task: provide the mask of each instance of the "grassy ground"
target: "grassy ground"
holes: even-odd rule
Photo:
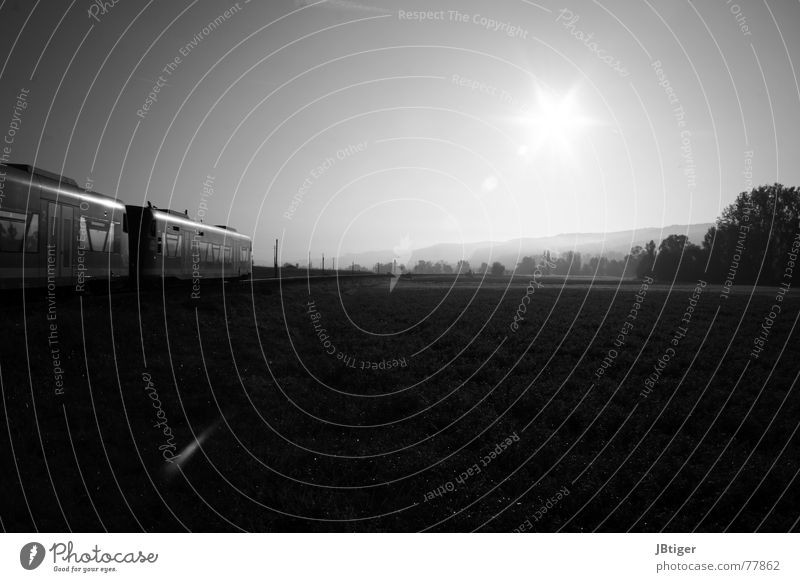
[[[786,531],[798,525],[796,431],[800,410],[795,380],[800,368],[800,349],[793,331],[800,304],[791,293],[782,301],[759,359],[749,354],[776,299],[773,290],[741,290],[723,299],[718,288],[705,287],[685,326],[693,286],[648,288],[635,320],[628,317],[640,285],[549,285],[531,290],[520,313],[527,282],[400,280],[391,293],[389,277],[252,285],[203,282],[199,299],[185,285],[147,292],[79,297],[58,292],[53,307],[42,292],[30,294],[25,303],[12,294],[4,297],[0,374],[2,380],[0,518],[8,530],[172,530],[347,531],[405,530],[668,531]],[[654,385],[644,383],[668,354]],[[675,346],[670,342],[681,325],[687,329]],[[57,370],[61,369],[64,393],[57,393]]]

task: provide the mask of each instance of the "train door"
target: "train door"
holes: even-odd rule
[[[51,256],[55,255],[55,278],[72,278],[73,269],[74,210],[73,206],[48,202],[47,207],[48,224],[47,229],[48,276],[51,274],[49,265]]]
[[[242,273],[241,248],[241,240],[235,240],[234,243],[233,258],[235,262],[236,267],[236,271],[237,277],[241,277]]]

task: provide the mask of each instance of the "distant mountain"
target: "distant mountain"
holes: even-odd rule
[[[643,246],[652,239],[658,245],[663,239],[672,234],[685,234],[691,243],[700,245],[706,233],[713,223],[688,225],[673,225],[661,228],[656,227],[605,233],[573,233],[544,237],[515,239],[502,242],[493,242],[489,241],[465,244],[453,243],[443,243],[415,250],[406,265],[412,266],[420,260],[435,262],[441,260],[453,264],[462,259],[468,260],[473,268],[484,262],[490,263],[497,260],[511,269],[523,256],[540,256],[547,250],[556,255],[572,250],[586,256],[605,256],[609,258],[621,258],[637,245]],[[365,267],[372,267],[376,262],[387,263],[395,257],[392,249],[345,255],[340,258],[340,265],[348,265],[354,262]]]

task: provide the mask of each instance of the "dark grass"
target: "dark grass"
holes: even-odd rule
[[[667,346],[691,296],[691,286],[650,290],[628,339],[602,379],[594,376],[630,310],[638,284],[592,290],[583,285],[537,288],[520,329],[515,333],[508,327],[525,292],[525,285],[455,285],[444,281],[402,280],[391,294],[387,277],[344,280],[291,285],[204,282],[200,299],[191,299],[188,286],[134,295],[57,296],[58,345],[48,345],[48,302],[33,292],[25,305],[11,293],[3,299],[2,384],[4,404],[0,449],[3,453],[0,516],[8,530],[215,531],[418,531],[509,531],[529,519],[536,531],[754,531],[788,531],[798,518],[797,436],[800,402],[794,382],[800,367],[800,352],[793,329],[799,301],[787,295],[760,359],[749,358],[754,338],[775,300],[772,293],[739,291],[726,300],[708,286],[685,335],[652,393],[642,397],[643,382]],[[165,463],[158,447],[166,442],[141,375],[149,373],[179,450],[201,437],[201,445],[179,465]],[[305,309],[311,297],[336,353],[329,356]],[[64,395],[56,395],[50,347],[59,347],[65,382]],[[480,462],[497,444],[516,432],[519,438],[485,467]],[[408,367],[361,371],[360,362],[403,360]],[[569,493],[541,514],[541,506],[566,486]],[[454,490],[428,500],[431,491],[450,482]],[[455,478],[477,463],[482,470],[458,483]],[[335,354],[355,358],[357,369],[349,368]]]

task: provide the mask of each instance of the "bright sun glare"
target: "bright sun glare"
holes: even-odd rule
[[[572,158],[576,144],[586,129],[595,124],[594,120],[584,114],[577,101],[576,92],[572,90],[562,97],[540,89],[537,93],[536,105],[527,114],[520,118],[520,123],[527,128],[527,147],[522,146],[521,151],[537,153],[544,151],[557,155],[562,158]]]

